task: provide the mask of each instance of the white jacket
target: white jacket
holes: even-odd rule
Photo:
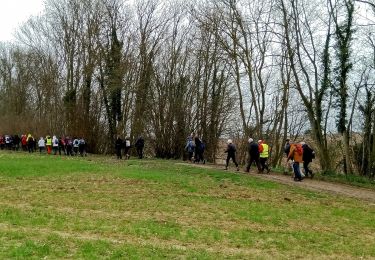
[[[45,143],[44,139],[40,139],[38,142],[38,146],[41,147],[45,147]]]
[[[59,145],[59,144],[58,140],[56,136],[53,136],[52,141],[53,148],[54,147],[58,147]]]

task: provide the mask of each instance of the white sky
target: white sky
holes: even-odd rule
[[[44,7],[44,0],[0,0],[0,41],[14,41],[14,33],[17,28],[31,16],[37,15],[41,13]]]

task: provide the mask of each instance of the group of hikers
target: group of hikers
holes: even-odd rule
[[[55,135],[52,136],[48,135],[37,140],[30,134],[24,134],[20,136],[16,134],[17,135],[0,135],[0,148],[1,150],[5,149],[18,151],[19,149],[33,153],[38,149],[40,154],[44,153],[56,155],[58,154],[61,155],[76,156],[78,155],[83,156],[87,156],[86,149],[86,143],[85,139],[81,137],[79,139],[78,137],[70,138],[69,136],[63,137],[58,137]]]
[[[249,172],[252,164],[255,163],[259,173],[263,173],[265,170],[267,173],[271,172],[267,162],[269,155],[269,147],[267,143],[263,140],[259,140],[256,143],[253,138],[248,138],[248,157],[245,172]],[[225,169],[227,171],[231,158],[236,167],[237,171],[239,171],[239,166],[236,160],[236,147],[231,138],[227,142],[227,147],[225,151],[227,154]]]
[[[124,154],[125,159],[129,159],[130,157],[130,150],[133,146],[131,144],[130,137],[126,137],[123,141],[120,136],[118,136],[115,142],[115,148],[117,159],[122,159],[122,154]],[[139,136],[136,141],[134,145],[135,148],[139,159],[143,159],[143,152],[145,144],[144,138],[141,136]],[[124,152],[121,151],[125,150],[124,151]]]
[[[199,136],[194,133],[192,133],[189,137],[188,135],[187,142],[185,148],[188,154],[188,160],[195,163],[200,163],[201,161],[204,165],[205,163],[204,155],[205,147],[205,141],[201,140]]]
[[[60,155],[64,154],[70,156],[86,156],[86,141],[82,138],[75,137],[71,139],[69,136],[63,137],[52,136],[41,137],[38,141],[30,134],[24,135],[0,135],[0,149],[17,150],[21,149],[32,153],[39,148],[39,153],[44,153],[56,155]],[[308,176],[312,178],[314,174],[309,167],[309,165],[315,157],[315,153],[313,149],[304,142],[293,142],[287,138],[284,148],[284,153],[286,158],[284,167],[287,173],[292,168],[294,175],[294,180],[299,181]],[[248,154],[245,172],[250,172],[251,167],[254,163],[259,173],[270,173],[270,168],[268,164],[268,160],[270,152],[270,148],[264,139],[256,141],[249,137],[247,149]],[[205,143],[197,134],[193,133],[187,137],[185,149],[191,162],[205,164],[204,154],[205,148]],[[143,159],[143,153],[145,142],[142,136],[138,137],[133,146],[128,136],[123,141],[119,135],[115,142],[115,147],[117,158],[121,160],[124,153],[125,159],[130,159],[130,150],[134,145],[139,159]],[[228,138],[225,153],[227,154],[225,170],[227,170],[231,159],[235,165],[238,172],[239,170],[239,165],[236,159],[236,147],[232,140]],[[303,163],[304,175],[301,171],[300,164]]]
[[[312,171],[309,167],[309,165],[315,157],[315,153],[313,149],[304,142],[293,142],[289,139],[287,139],[284,148],[284,153],[286,158],[285,163],[285,171],[288,175],[289,170],[293,169],[293,176],[295,181],[302,181],[303,178],[309,176],[312,178],[314,175]],[[248,138],[247,152],[248,154],[245,172],[250,172],[251,166],[255,164],[258,173],[269,173],[271,169],[268,164],[268,161],[270,153],[270,148],[264,139],[256,141],[252,138]],[[204,144],[197,135],[191,134],[187,139],[185,150],[187,151],[189,160],[198,164],[201,160],[204,164],[203,154],[205,146]],[[239,171],[239,165],[236,159],[237,148],[232,139],[228,139],[225,152],[227,155],[226,159],[225,170],[227,170],[231,159],[235,165],[237,171]],[[304,174],[301,172],[300,165],[303,162]]]
[[[312,178],[314,177],[314,173],[312,171],[309,167],[309,165],[315,157],[315,152],[309,145],[304,142],[293,142],[287,138],[284,148],[284,152],[286,156],[286,163],[285,167],[286,171],[284,172],[288,173],[288,169],[290,168],[290,164],[291,162],[294,175],[294,181],[302,181],[303,178],[309,176]],[[304,174],[302,174],[300,167],[301,162],[302,164],[303,162]]]
[[[314,174],[309,167],[309,165],[315,157],[315,153],[313,149],[308,145],[304,142],[293,142],[289,139],[287,139],[284,147],[284,151],[286,158],[285,169],[285,173],[288,174],[289,169],[292,168],[293,170],[293,176],[295,181],[302,181],[303,178],[309,176],[313,179]],[[256,142],[253,138],[249,138],[247,150],[248,154],[246,167],[244,172],[249,172],[252,164],[255,164],[259,173],[270,172],[270,168],[267,162],[269,157],[270,149],[267,143],[263,140],[259,140]],[[236,160],[236,147],[230,138],[227,142],[227,147],[226,151],[227,155],[225,170],[227,170],[231,158],[236,167],[237,171],[239,171],[239,166]],[[303,163],[304,175],[301,171],[300,164]]]

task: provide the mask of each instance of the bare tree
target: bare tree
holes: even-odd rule
[[[348,79],[349,73],[352,67],[352,64],[350,60],[352,37],[353,33],[353,23],[354,3],[350,0],[343,0],[343,8],[346,16],[344,21],[340,22],[338,19],[338,14],[342,6],[333,5],[332,0],[329,1],[330,7],[330,12],[334,22],[335,27],[336,45],[336,53],[338,61],[336,68],[336,81],[333,88],[336,98],[337,96],[336,102],[339,109],[339,112],[337,120],[337,124],[338,132],[342,135],[342,139],[344,150],[344,170],[345,174],[353,172],[350,157],[349,141],[350,139],[350,128],[347,127],[348,118],[347,114],[348,102]]]
[[[330,30],[331,26],[331,18],[327,15],[326,26],[326,34],[325,43],[322,47],[320,52],[315,41],[314,33],[310,17],[311,12],[307,13],[305,1],[299,2],[291,0],[288,6],[284,0],[279,0],[283,18],[283,27],[285,39],[285,43],[288,53],[289,62],[293,76],[295,87],[299,94],[306,109],[307,116],[310,123],[313,137],[316,142],[320,157],[321,166],[323,171],[332,171],[332,163],[331,159],[325,138],[322,124],[323,122],[323,105],[324,99],[330,87],[329,81],[330,75],[328,50],[330,46],[331,34]],[[319,77],[320,71],[318,65],[322,63],[323,80]],[[323,53],[323,59],[319,59],[320,53]]]

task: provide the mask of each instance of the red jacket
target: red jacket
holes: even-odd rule
[[[27,144],[27,140],[26,135],[23,135],[21,139],[21,144],[26,146]]]
[[[259,153],[262,153],[263,152],[263,148],[262,144],[264,143],[260,142],[262,143],[258,143],[258,147]]]

